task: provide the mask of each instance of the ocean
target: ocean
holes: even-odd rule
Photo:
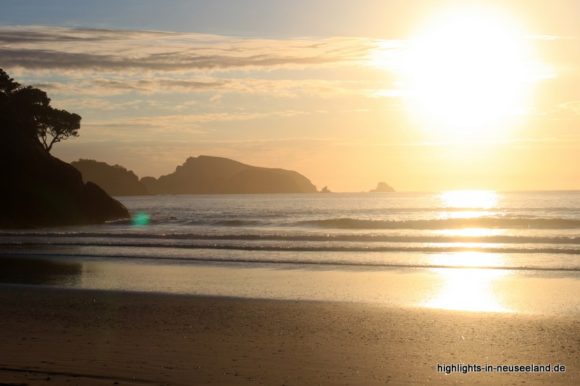
[[[0,232],[0,248],[13,254],[26,254],[122,257],[127,258],[310,264],[331,265],[336,264],[390,266],[465,266],[498,267],[518,269],[580,270],[580,192],[553,192],[499,193],[483,191],[458,191],[442,193],[356,193],[249,195],[187,195],[123,197],[119,198],[133,214],[133,220],[110,223],[102,225]]]
[[[574,296],[580,283],[580,192],[527,192],[499,193],[484,191],[459,191],[440,193],[339,193],[252,195],[191,195],[119,197],[131,212],[134,219],[98,225],[0,232],[0,283],[15,285],[45,285],[83,289],[120,290],[262,298],[367,301],[396,305],[407,305],[482,311],[528,310],[540,307],[540,311],[580,314],[580,301]]]

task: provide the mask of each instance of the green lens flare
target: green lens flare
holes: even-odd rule
[[[133,226],[139,227],[143,227],[149,224],[150,220],[150,215],[144,212],[138,212],[133,216],[132,221]]]

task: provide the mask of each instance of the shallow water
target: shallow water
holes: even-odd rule
[[[51,286],[90,290],[111,290],[288,300],[357,302],[372,303],[391,307],[432,308],[464,311],[533,314],[560,316],[580,315],[580,300],[576,295],[580,290],[580,282],[575,272],[551,271],[540,271],[469,268],[383,268],[356,266],[311,265],[271,263],[200,263],[172,260],[167,261],[117,258],[110,259],[39,257],[0,257],[0,282],[21,285]]]

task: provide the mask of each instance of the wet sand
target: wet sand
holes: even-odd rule
[[[433,384],[574,385],[580,380],[580,321],[575,315],[549,316],[489,313],[472,313],[412,308],[398,308],[362,303],[237,299],[233,298],[67,289],[0,285],[0,385],[139,385],[143,384],[166,385],[415,385]],[[436,363],[499,364],[561,363],[566,365],[567,373],[533,374],[453,373],[449,375],[437,372]]]

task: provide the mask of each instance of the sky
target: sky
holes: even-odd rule
[[[577,24],[580,2],[572,0],[539,1],[382,1],[272,0],[220,1],[150,0],[82,1],[0,0],[0,66],[20,82],[46,89],[54,105],[82,115],[80,137],[57,144],[53,153],[66,161],[87,158],[123,165],[142,177],[169,174],[189,157],[204,154],[231,158],[253,165],[294,169],[307,176],[319,188],[327,186],[334,191],[367,191],[383,180],[401,191],[433,191],[459,189],[532,190],[580,189],[580,28]]]

